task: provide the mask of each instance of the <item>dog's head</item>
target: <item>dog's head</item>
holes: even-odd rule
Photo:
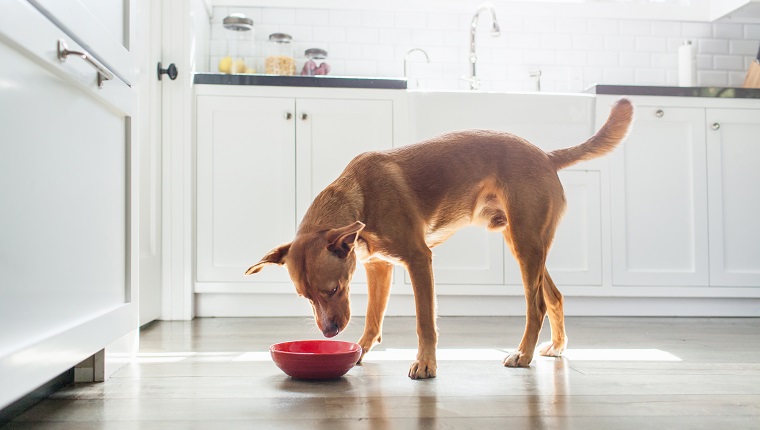
[[[300,234],[290,243],[282,245],[272,250],[257,263],[249,268],[244,274],[249,275],[259,272],[266,264],[286,265],[298,295],[307,298],[311,303],[317,325],[325,337],[333,337],[346,327],[350,319],[349,284],[356,267],[355,243],[365,224],[358,221],[347,226],[313,233]]]

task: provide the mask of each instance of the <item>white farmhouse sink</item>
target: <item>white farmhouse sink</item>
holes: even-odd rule
[[[595,97],[589,94],[531,93],[497,93],[465,91],[433,91],[409,90],[408,94],[411,142],[417,142],[445,132],[466,129],[489,129],[510,132],[526,139],[545,150],[549,150],[578,144],[584,141],[593,134],[594,112]]]

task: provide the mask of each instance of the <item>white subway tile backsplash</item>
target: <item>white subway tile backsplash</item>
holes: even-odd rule
[[[390,28],[394,28],[394,12],[378,11],[375,10],[371,11],[362,11],[362,25],[367,27]]]
[[[713,58],[714,63],[713,68],[717,70],[724,70],[728,71],[745,70],[744,62],[744,58],[741,56],[719,55],[715,55]]]
[[[697,45],[697,52],[703,54],[727,54],[729,51],[729,44],[727,40],[711,39],[701,39]]]
[[[614,84],[627,84],[635,81],[635,77],[634,70],[629,68],[624,68],[617,67],[613,68],[603,68],[603,79],[605,83]]]
[[[729,53],[737,55],[749,55],[754,57],[757,53],[760,46],[760,40],[730,40],[729,43]]]
[[[682,34],[681,26],[681,22],[665,21],[652,21],[650,30],[652,36],[664,36],[668,37],[679,36]]]
[[[301,25],[325,25],[329,23],[329,10],[313,9],[297,9],[295,17],[295,23]]]
[[[353,43],[371,44],[375,44],[379,42],[379,33],[377,28],[365,27],[349,27],[346,31],[347,40]]]
[[[588,29],[588,33],[593,34],[619,34],[619,20],[603,19],[593,19],[589,20]]]
[[[634,80],[637,84],[650,85],[654,85],[661,84],[667,80],[666,75],[666,71],[662,69],[656,69],[636,68],[635,71]]]
[[[429,29],[450,30],[463,30],[461,18],[458,15],[450,13],[429,13],[427,20],[427,25]]]
[[[651,56],[651,66],[655,68],[666,69],[672,69],[677,71],[678,67],[678,58],[676,52],[669,52],[667,53],[652,53]]]
[[[588,28],[588,20],[584,18],[567,18],[558,20],[556,24],[556,29],[557,33],[564,34],[579,34],[586,33]]]
[[[697,81],[699,85],[704,86],[717,86],[726,85],[728,81],[728,72],[724,71],[698,71],[697,76]]]
[[[743,34],[743,30],[742,26],[728,23],[713,23],[712,26],[713,34],[712,34],[714,38],[723,39],[730,39],[741,38]]]
[[[619,28],[619,33],[625,35],[643,36],[647,36],[651,34],[651,27],[649,21],[639,20],[621,20]]]
[[[619,50],[617,51],[636,50],[636,40],[635,36],[631,35],[611,35],[603,37],[604,45],[604,49],[609,50]]]
[[[621,52],[619,57],[620,61],[619,62],[620,66],[634,68],[651,67],[652,58],[651,54],[647,52],[635,51],[628,51],[624,52]]]
[[[346,42],[346,28],[328,26],[330,27],[319,27],[315,26],[312,31],[313,37],[315,42],[319,43],[330,42]]]
[[[572,48],[578,50],[584,50],[588,51],[597,50],[603,50],[605,44],[604,39],[596,35],[586,34],[577,34],[572,36],[573,43],[572,44]]]
[[[546,91],[578,91],[597,83],[678,85],[678,49],[686,38],[692,40],[697,50],[698,85],[740,85],[749,62],[755,57],[760,43],[760,24],[710,23],[569,17],[560,19],[547,12],[547,17],[505,16],[496,8],[502,37],[489,37],[490,17],[487,13],[480,16],[476,34],[479,77],[483,80],[483,89],[533,91],[536,82],[528,76],[530,70],[542,70],[542,88]],[[217,6],[213,10],[208,54],[209,68],[215,70],[219,60],[226,53],[228,32],[221,25],[222,19],[230,13],[241,12],[254,19],[256,40],[260,45],[273,31],[293,34],[296,57],[302,57],[304,48],[320,47],[328,50],[333,75],[378,76],[403,76],[403,57],[411,48],[423,48],[430,56],[430,64],[419,52],[410,57],[410,87],[419,83],[422,88],[465,89],[469,86],[459,77],[468,73],[470,11],[447,10],[424,12],[360,10],[242,7]]]
[[[744,38],[753,40],[757,41],[760,40],[760,24],[744,24]]]
[[[540,47],[543,49],[553,49],[555,50],[570,49],[573,47],[572,40],[565,35],[559,34],[544,33],[539,35],[540,41]]]
[[[290,25],[295,24],[296,10],[292,9],[272,8],[266,8],[262,10],[262,21],[268,25],[275,24],[279,24]]]
[[[403,28],[416,29],[427,28],[427,14],[423,13],[409,12],[396,12],[394,22],[396,28]]]
[[[345,27],[358,26],[362,25],[362,14],[360,11],[352,10],[329,10],[328,24],[335,26],[341,26]]]
[[[707,38],[712,36],[712,28],[709,23],[687,22],[683,22],[682,25],[682,35],[686,38]]]
[[[667,47],[668,39],[660,36],[643,36],[641,37],[637,37],[635,41],[636,49],[640,51],[651,52],[665,52],[669,49]]]
[[[424,46],[432,46],[441,45],[444,38],[444,32],[440,30],[414,29],[412,32],[412,42],[415,46],[419,45]]]

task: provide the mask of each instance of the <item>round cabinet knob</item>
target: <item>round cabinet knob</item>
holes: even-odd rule
[[[655,113],[655,116],[658,118],[662,118],[664,115],[664,111],[662,109],[658,109]]]
[[[175,80],[178,75],[178,71],[174,63],[171,63],[165,70],[162,66],[162,62],[158,62],[157,68],[158,80],[162,80],[162,75],[166,74],[171,80]]]
[[[720,128],[720,124],[716,122],[717,123],[713,123],[711,127],[714,130],[719,130]]]
[[[308,118],[308,114],[306,113],[302,113],[301,118],[303,120],[307,120]]]
[[[292,119],[293,115],[292,113],[288,112],[284,114],[284,118],[287,120],[288,120]]]

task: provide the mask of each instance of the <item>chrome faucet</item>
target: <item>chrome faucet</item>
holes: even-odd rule
[[[415,52],[421,52],[424,56],[428,64],[429,62],[430,64],[430,59],[426,51],[422,49],[418,48],[413,48],[406,53],[404,57],[404,78],[408,78],[408,69],[407,65],[408,59],[410,55],[411,54]],[[417,81],[417,83],[417,88],[419,85]]]
[[[480,80],[476,74],[476,64],[477,60],[476,51],[476,45],[475,38],[478,20],[480,13],[486,11],[490,11],[492,22],[491,31],[490,33],[492,37],[496,37],[500,36],[500,30],[493,5],[490,3],[482,3],[478,8],[472,19],[470,29],[470,51],[469,55],[470,71],[469,76],[463,76],[462,79],[470,82],[470,90],[476,90],[480,88]]]

